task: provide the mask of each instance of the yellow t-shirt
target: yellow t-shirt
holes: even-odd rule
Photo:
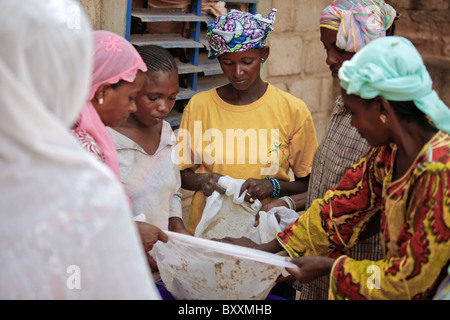
[[[180,164],[180,171],[189,168],[200,173],[208,173],[213,172],[239,179],[246,179],[251,178],[262,179],[268,176],[275,178],[281,181],[290,181],[289,168],[298,177],[305,177],[311,172],[313,157],[318,145],[314,126],[310,111],[302,100],[269,84],[265,93],[259,100],[247,105],[236,105],[228,104],[219,97],[215,88],[195,95],[191,99],[184,111],[178,133],[178,148]],[[202,192],[196,192],[191,204],[188,228],[192,233],[200,220],[205,203],[205,198]]]

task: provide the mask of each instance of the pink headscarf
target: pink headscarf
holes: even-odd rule
[[[337,0],[323,10],[320,19],[320,27],[323,27],[338,31],[336,45],[340,48],[349,52],[357,52],[374,39],[386,36],[386,30],[390,28],[396,16],[396,11],[388,4],[383,0]]]
[[[148,71],[146,65],[134,47],[127,40],[120,36],[111,32],[102,31],[94,31],[94,62],[92,79],[92,83],[88,99],[82,111],[78,121],[78,129],[87,131],[92,136],[99,146],[103,153],[106,163],[116,175],[120,178],[117,156],[115,146],[110,135],[91,102],[98,88],[103,84],[115,84],[122,80],[129,82],[135,81],[138,69],[144,72]]]

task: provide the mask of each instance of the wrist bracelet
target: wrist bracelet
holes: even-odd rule
[[[287,196],[283,196],[285,197],[279,198],[285,201],[289,206],[290,209],[296,211],[296,207],[295,203],[293,199]]]
[[[269,196],[272,198],[274,198],[279,197],[280,193],[280,185],[277,179],[268,177],[264,178],[272,183],[273,189],[273,193]]]

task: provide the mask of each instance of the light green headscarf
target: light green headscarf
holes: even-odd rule
[[[432,88],[432,81],[420,55],[410,41],[402,37],[391,36],[377,39],[369,43],[360,51],[355,54],[351,60],[345,61],[339,71],[340,84],[347,94],[355,94],[364,99],[370,99],[380,96],[392,101],[413,101],[417,108],[429,117],[438,129],[450,133],[450,109],[442,102],[437,94]]]

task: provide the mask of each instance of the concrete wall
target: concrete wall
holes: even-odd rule
[[[412,41],[421,54],[434,82],[434,88],[445,103],[450,107],[450,92],[449,88],[450,80],[450,0],[429,0],[425,1],[417,0],[389,0],[388,2],[402,15],[397,23],[396,34],[406,37]]]
[[[319,22],[320,13],[324,7],[332,2],[332,0],[260,0],[258,6],[258,12],[264,15],[268,14],[272,8],[277,8],[276,21],[274,25],[275,30],[269,37],[268,43],[271,48],[270,56],[263,68],[263,78],[278,87],[304,100],[313,115],[319,141],[322,137],[337,95],[339,90],[338,81],[332,79],[328,67],[325,62],[326,54],[320,41]],[[422,55],[434,82],[434,87],[446,104],[450,106],[450,91],[448,87],[450,80],[450,0],[387,0],[402,16],[396,24],[396,34],[409,38],[415,45]],[[124,36],[127,0],[78,0],[91,18],[94,29],[106,29]]]
[[[319,141],[323,135],[327,123],[336,97],[339,91],[338,81],[331,78],[328,67],[325,62],[326,54],[320,41],[319,26],[319,19],[322,9],[334,1],[330,0],[260,0],[257,10],[265,16],[273,7],[278,9],[273,33],[269,37],[269,44],[271,48],[271,53],[264,71],[265,79],[305,101],[312,113],[316,128]],[[449,88],[450,78],[450,0],[386,0],[402,15],[396,25],[396,35],[404,36],[411,40],[420,52],[433,79],[435,89],[446,104],[450,107],[450,92]]]
[[[269,38],[269,44],[271,48],[270,56],[263,69],[263,78],[278,87],[304,100],[312,113],[319,140],[323,135],[336,94],[332,94],[334,86],[328,67],[325,62],[326,55],[320,40],[318,21],[322,8],[328,4],[329,0],[260,0],[257,11],[265,15],[274,7],[278,9],[275,25],[275,30]],[[125,32],[125,21],[127,0],[78,0],[81,4],[91,19],[94,29],[103,29],[115,32],[123,36]]]
[[[322,139],[339,90],[338,81],[333,79],[325,62],[326,54],[320,41],[319,24],[320,12],[333,0],[260,0],[258,6],[258,12],[264,15],[268,14],[273,7],[278,9],[274,26],[275,30],[269,37],[268,43],[271,49],[269,59],[264,65],[262,73],[263,78],[278,87],[304,100],[312,114],[316,128],[318,140]],[[402,15],[397,24],[396,34],[409,38],[416,46],[421,53],[434,82],[434,87],[446,104],[450,107],[450,92],[449,88],[450,78],[450,0],[387,0]],[[125,30],[126,0],[79,0],[92,20],[94,29],[106,29],[124,36]],[[186,222],[192,192],[183,190],[183,216]]]
[[[108,30],[115,33],[125,37],[126,18],[127,0],[78,0],[90,18],[90,19],[95,30]]]
[[[277,8],[276,20],[273,33],[269,36],[270,56],[266,64],[263,75],[265,79],[280,88],[304,100],[311,112],[316,128],[318,141],[320,141],[323,135],[331,113],[337,93],[335,82],[326,63],[326,53],[320,40],[319,23],[320,14],[324,7],[329,4],[331,0],[260,0],[258,7],[259,12],[265,15],[273,8]]]

